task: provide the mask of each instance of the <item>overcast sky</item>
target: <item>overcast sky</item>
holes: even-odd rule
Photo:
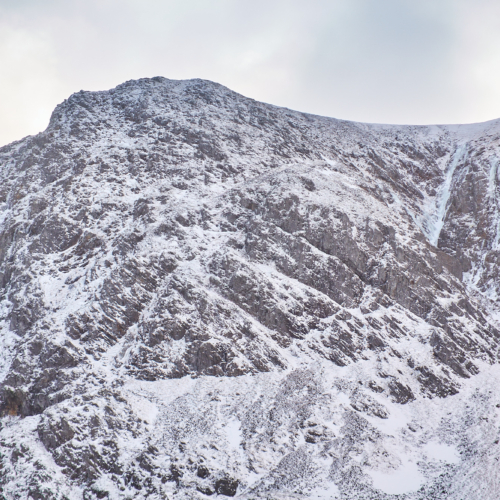
[[[252,98],[306,112],[365,122],[418,124],[478,122],[500,117],[500,1],[490,0],[0,0],[0,145],[44,129],[55,106],[75,91],[109,89],[129,79],[161,75],[171,79],[202,78],[213,80]]]

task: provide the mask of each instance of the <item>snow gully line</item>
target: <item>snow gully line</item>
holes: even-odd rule
[[[435,212],[429,215],[426,221],[427,233],[427,237],[432,246],[437,248],[439,237],[444,224],[445,217],[447,212],[447,207],[451,192],[451,185],[455,171],[460,162],[464,159],[467,153],[468,144],[466,143],[457,148],[453,156],[453,158],[447,169],[445,179],[439,190],[436,200],[436,205]]]

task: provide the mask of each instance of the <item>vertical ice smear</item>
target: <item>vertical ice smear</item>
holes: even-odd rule
[[[428,214],[424,217],[423,225],[426,230],[424,230],[429,241],[433,246],[437,247],[438,242],[441,231],[444,224],[444,220],[446,215],[447,207],[451,192],[451,184],[456,169],[459,164],[464,158],[467,152],[467,144],[462,144],[454,153],[453,158],[445,173],[445,179],[443,183],[440,187],[436,197],[435,209],[432,213]]]
[[[7,208],[7,203],[1,203],[0,206],[0,225],[3,224],[3,223],[6,218],[8,214]]]
[[[498,215],[498,206],[496,198],[496,181],[498,172],[498,168],[500,161],[496,158],[492,158],[490,164],[489,187],[488,191],[489,195],[493,202],[495,208],[495,212],[494,214],[496,230],[495,239],[493,245],[493,249],[496,250],[498,249],[500,237],[500,223]]]
[[[399,197],[394,191],[390,191],[392,198],[393,196],[394,203],[395,203],[404,209],[407,214],[426,236],[427,236],[426,228],[422,225],[422,221],[417,217],[416,217],[414,213],[402,203],[400,198]]]
[[[6,298],[0,301],[0,319],[0,383],[5,379],[11,366],[14,355],[13,350],[18,338],[9,328],[7,319],[12,305]]]
[[[497,158],[492,158],[491,161],[490,165],[489,186],[489,193],[490,197],[495,198],[496,180],[497,173],[498,169],[499,161]]]
[[[9,331],[5,322],[5,324],[0,323],[0,383],[4,380],[8,373],[10,369],[14,355],[14,348],[16,341],[16,336]],[[0,303],[0,311],[2,307]]]

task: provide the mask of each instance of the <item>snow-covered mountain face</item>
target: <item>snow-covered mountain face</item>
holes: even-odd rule
[[[216,84],[201,80],[179,81],[155,78],[128,82],[108,92],[79,92],[57,107],[46,131],[0,149],[0,490],[5,499],[239,498],[244,499],[499,499],[500,493],[499,261],[499,203],[500,121],[470,126],[419,127],[367,125],[314,116],[255,102]]]

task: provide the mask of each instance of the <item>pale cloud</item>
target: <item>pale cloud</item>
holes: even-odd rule
[[[0,144],[4,144],[20,138],[28,134],[34,134],[45,128],[54,105],[68,90],[58,78],[55,51],[50,42],[49,38],[40,33],[35,33],[13,28],[0,24]]]
[[[463,95],[467,97],[464,101],[465,112],[476,115],[481,119],[500,117],[500,4],[488,1],[481,1],[474,3],[461,0],[460,4],[459,15],[460,30],[454,58],[455,71],[454,75],[457,85],[461,88]]]
[[[129,79],[159,75],[175,79],[199,77],[214,80],[250,97],[299,110],[360,121],[403,123],[470,122],[500,117],[500,7],[488,0],[312,0],[98,0],[0,0],[0,144],[44,128],[55,105],[74,91],[107,89]]]

